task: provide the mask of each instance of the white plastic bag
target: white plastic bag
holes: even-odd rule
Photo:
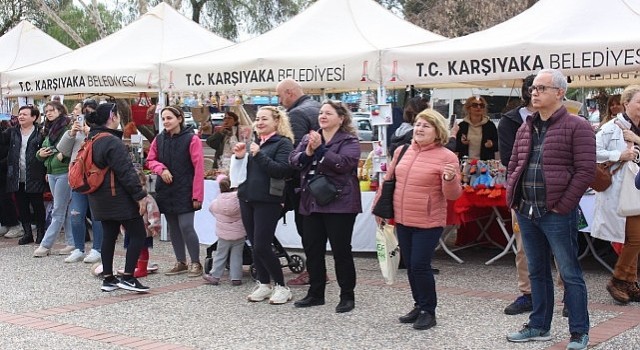
[[[247,176],[247,172],[248,156],[246,155],[241,159],[236,159],[235,155],[232,155],[230,161],[230,168],[229,175],[231,186],[231,188],[236,188],[246,180]]]
[[[637,190],[635,186],[635,178],[638,172],[639,168],[637,164],[628,160],[622,170],[622,180],[617,211],[618,215],[623,216],[635,216],[640,215],[640,190]]]
[[[397,238],[395,234],[395,226],[383,223],[377,227],[376,234],[376,242],[377,254],[382,274],[386,284],[394,284],[400,260],[400,250]]]

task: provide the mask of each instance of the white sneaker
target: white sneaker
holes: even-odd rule
[[[273,291],[270,285],[266,284],[260,284],[262,283],[256,281],[257,285],[252,293],[248,296],[248,300],[252,302],[257,302],[262,301],[271,297]]]
[[[90,249],[92,250],[86,256],[83,261],[85,262],[83,263],[93,263],[100,262],[101,260],[101,253],[94,249]]]
[[[57,251],[57,255],[68,255],[76,249],[75,246],[69,245],[65,246],[67,247],[61,249]]]
[[[4,236],[6,238],[18,238],[23,236],[24,235],[24,231],[21,226],[17,225],[16,226],[10,227],[9,226],[8,231]]]
[[[84,257],[84,253],[79,250],[80,249],[75,249],[68,257],[64,259],[64,262],[67,263],[71,263],[78,262],[82,261]]]
[[[290,287],[280,286],[277,283],[273,289],[273,292],[268,303],[277,305],[281,304],[284,304],[292,299],[292,294],[289,288]]]
[[[5,235],[8,231],[9,230],[8,227],[2,226],[0,226],[0,237]]]

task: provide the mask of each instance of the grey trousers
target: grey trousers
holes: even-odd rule
[[[213,267],[210,273],[213,277],[220,278],[222,277],[225,267],[228,256],[229,258],[229,270],[230,280],[241,280],[242,276],[243,250],[245,239],[233,240],[227,240],[219,238],[216,252],[214,258]]]

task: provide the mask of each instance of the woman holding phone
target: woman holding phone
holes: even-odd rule
[[[70,256],[65,259],[65,263],[70,263],[83,261],[86,263],[95,263],[101,261],[101,247],[103,235],[102,223],[93,217],[93,211],[91,217],[93,237],[92,244],[92,248],[89,253],[85,256],[85,244],[86,222],[87,211],[89,210],[89,202],[88,195],[78,192],[73,191],[71,194],[71,201],[69,207],[69,212],[74,245],[75,249],[71,252]],[[85,114],[82,108],[82,103],[78,103],[74,109],[73,123],[70,129],[65,132],[58,144],[58,150],[66,157],[70,158],[70,162],[74,161],[83,142],[89,133],[89,128],[85,122]]]
[[[54,199],[51,223],[45,233],[40,245],[34,252],[33,257],[44,257],[50,254],[58,234],[64,224],[67,246],[60,250],[59,254],[69,254],[75,249],[68,210],[71,194],[71,190],[68,180],[69,157],[58,151],[57,146],[64,133],[69,127],[71,121],[67,114],[66,108],[58,101],[53,100],[47,103],[44,108],[45,114],[45,119],[43,133],[45,137],[41,148],[36,154],[36,158],[44,163],[51,192]]]

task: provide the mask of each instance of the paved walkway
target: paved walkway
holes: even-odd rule
[[[143,279],[152,289],[149,294],[138,294],[122,291],[107,293],[99,292],[100,281],[89,274],[89,266],[83,263],[65,264],[61,255],[37,259],[30,256],[35,246],[17,246],[17,240],[0,238],[0,331],[0,349],[9,349],[301,349],[565,349],[568,337],[567,319],[560,316],[561,304],[556,308],[552,329],[552,341],[515,344],[505,341],[505,333],[519,329],[527,320],[527,315],[507,316],[501,310],[517,296],[513,255],[508,255],[489,267],[482,263],[496,254],[495,250],[476,248],[459,252],[465,263],[460,265],[439,251],[433,265],[442,271],[437,277],[439,300],[436,328],[426,331],[415,331],[408,325],[398,323],[396,318],[413,307],[403,269],[399,282],[391,286],[383,284],[374,254],[358,254],[356,261],[358,276],[355,311],[347,314],[336,314],[334,310],[339,294],[332,267],[332,258],[327,259],[332,281],[327,288],[327,305],[306,309],[295,309],[292,304],[276,306],[265,303],[250,303],[245,300],[253,287],[246,270],[243,286],[233,287],[225,280],[221,286],[206,285],[201,278],[191,279],[184,275],[169,277],[159,273]],[[609,274],[589,256],[583,262],[588,287],[591,322],[591,349],[640,349],[640,304],[615,305],[604,288]],[[150,260],[160,263],[162,272],[174,265],[170,243],[157,241]],[[305,288],[295,288],[294,300],[305,296]],[[124,251],[118,250],[116,266],[122,264]],[[285,279],[294,276],[285,269]],[[561,300],[561,294],[556,292],[556,300]]]

